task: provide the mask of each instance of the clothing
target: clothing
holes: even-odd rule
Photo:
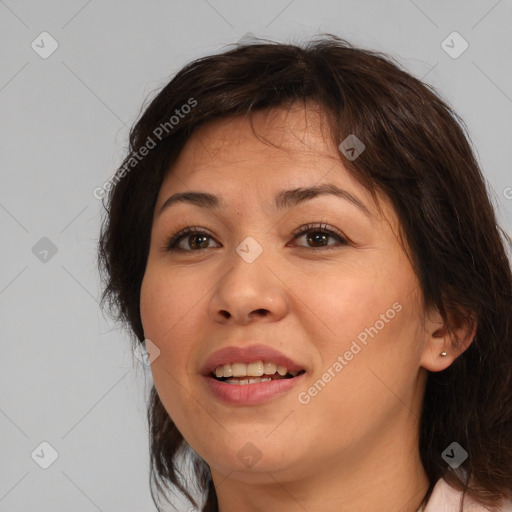
[[[423,512],[458,512],[460,507],[461,498],[463,493],[449,486],[445,480],[441,478],[437,482],[433,490],[429,500]],[[466,494],[464,501],[463,512],[489,512],[489,510],[472,499]],[[502,506],[499,510],[501,512],[512,512],[512,500],[507,502],[503,501]],[[421,506],[418,512],[422,511]]]

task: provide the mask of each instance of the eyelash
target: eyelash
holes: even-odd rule
[[[164,252],[200,252],[201,249],[195,250],[176,248],[177,245],[186,235],[199,234],[205,235],[213,239],[209,232],[201,228],[192,226],[186,226],[186,227],[170,237],[165,243],[164,248]],[[299,228],[293,232],[294,240],[309,232],[322,233],[338,239],[341,246],[345,246],[349,244],[349,242],[345,236],[338,230],[332,227],[328,227],[324,222],[319,224],[307,224]],[[335,246],[318,247],[318,248],[305,246],[304,248],[311,251],[339,249],[339,245],[333,245]]]

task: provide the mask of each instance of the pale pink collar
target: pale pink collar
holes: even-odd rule
[[[441,478],[437,482],[433,490],[424,512],[459,512],[462,495],[462,491],[458,491],[451,487],[445,480]],[[472,500],[467,494],[465,495],[463,512],[488,512],[490,510]],[[512,512],[512,502],[504,502],[498,512]]]

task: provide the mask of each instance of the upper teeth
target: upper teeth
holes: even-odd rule
[[[258,361],[247,364],[239,362],[230,364],[226,364],[216,367],[215,372],[216,377],[237,377],[252,376],[259,377],[263,375],[272,375],[276,373],[284,377],[288,372],[286,367],[269,362]],[[298,374],[298,372],[289,372],[290,374],[294,376]]]

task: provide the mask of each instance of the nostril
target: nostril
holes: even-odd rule
[[[269,313],[268,310],[264,309],[257,309],[259,310],[254,310],[256,311],[252,312],[262,316],[266,316]]]

